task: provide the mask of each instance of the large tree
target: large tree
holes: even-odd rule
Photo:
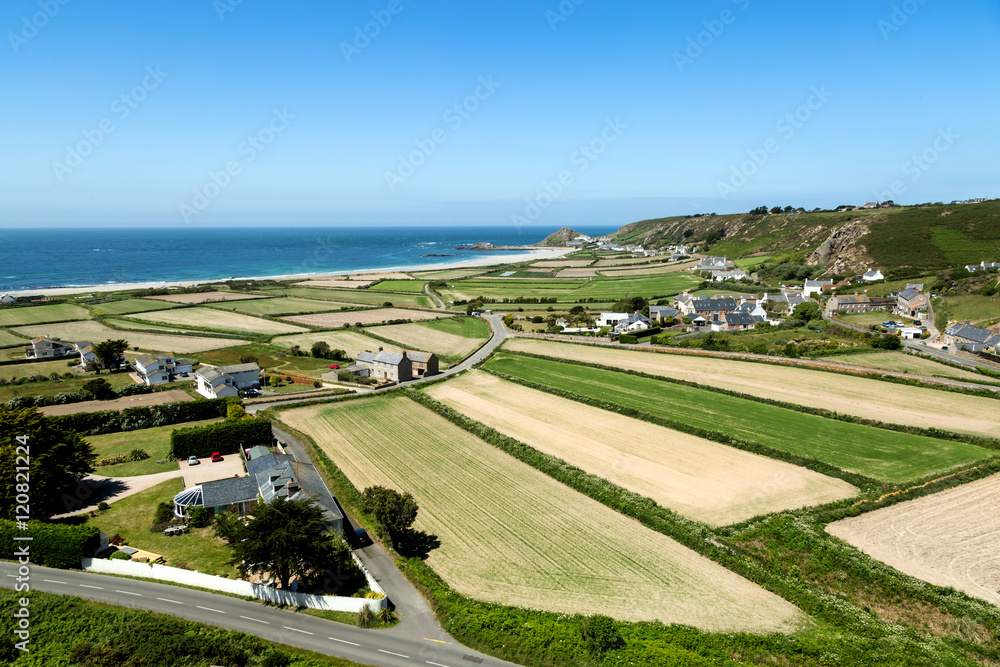
[[[365,488],[362,497],[362,510],[377,520],[383,530],[384,536],[390,540],[392,544],[398,547],[400,540],[406,536],[416,518],[419,507],[413,496],[409,493],[403,494],[395,490],[380,486]]]
[[[53,419],[43,415],[33,408],[11,409],[0,407],[0,467],[5,473],[0,481],[0,518],[13,519],[17,495],[28,489],[30,517],[36,519],[45,518],[77,509],[85,505],[92,492],[90,488],[79,482],[85,475],[94,471],[95,452],[90,444],[78,433],[58,428]],[[28,471],[19,471],[18,467],[27,467]]]
[[[276,500],[253,510],[253,519],[245,523],[220,520],[217,524],[217,533],[228,540],[232,555],[230,561],[244,577],[254,571],[268,572],[280,582],[281,587],[287,589],[292,578],[315,578],[344,567],[342,562],[343,550],[336,544],[343,539],[331,530],[321,508],[313,500]]]
[[[111,370],[116,369],[124,359],[124,353],[128,348],[128,342],[122,339],[114,340],[109,339],[93,345],[94,354],[100,359],[101,367]]]

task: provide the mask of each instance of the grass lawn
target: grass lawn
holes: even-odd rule
[[[900,483],[991,457],[991,451],[965,444],[911,435],[833,420],[677,384],[589,367],[500,353],[486,362],[485,368],[580,395],[606,401],[693,426],[712,430],[801,456],[812,458],[846,470],[891,483]]]
[[[88,381],[98,377],[92,373],[70,379],[50,380],[42,382],[33,382],[20,385],[9,385],[0,387],[0,404],[16,396],[53,396],[60,393],[80,391],[81,387]],[[112,388],[134,385],[134,381],[125,373],[118,373],[112,374],[102,373],[99,377],[108,381]],[[62,367],[60,373],[69,371],[65,361],[61,361]]]
[[[163,555],[167,565],[176,566],[182,564],[191,569],[208,574],[236,578],[236,569],[226,562],[230,556],[228,548],[212,534],[212,527],[193,529],[187,534],[171,537],[150,530],[158,503],[165,502],[172,504],[172,498],[184,488],[180,479],[171,479],[146,490],[111,503],[109,510],[87,520],[87,524],[97,527],[109,536],[120,535],[128,546]]]
[[[871,324],[880,325],[884,322],[892,320],[899,322],[901,318],[886,312],[871,312],[869,313],[862,313],[843,315],[839,315],[838,318],[848,323],[860,326],[867,326]]]
[[[52,304],[48,305],[19,307],[6,307],[0,308],[0,326],[15,326],[46,323],[88,318],[91,314],[88,310],[82,307],[70,304]]]
[[[974,324],[981,326],[988,325],[992,321],[1000,321],[1000,298],[978,295],[944,296],[947,311],[951,319],[963,322],[968,319]]]
[[[658,276],[620,279],[598,279],[589,282],[572,294],[573,298],[586,298],[605,299],[614,301],[622,298],[638,296],[651,297],[655,296],[659,297],[673,295],[698,285],[702,279],[683,273],[672,273]]]
[[[128,299],[97,304],[92,307],[96,311],[101,311],[113,315],[119,315],[158,310],[164,310],[164,301],[154,301],[137,298]]]
[[[733,260],[737,267],[744,268],[769,262],[773,260],[773,256],[769,255],[762,255]]]
[[[274,316],[333,311],[343,308],[357,308],[359,304],[352,304],[312,300],[292,297],[284,298],[280,297],[271,299],[259,299],[214,305],[214,308],[254,315]]]
[[[266,344],[252,343],[238,346],[208,351],[188,356],[204,364],[219,366],[233,365],[242,363],[241,359],[246,356],[252,356],[257,357],[257,362],[262,369],[267,369],[282,365],[284,361],[283,357],[286,352]]]
[[[117,477],[136,476],[179,469],[177,461],[169,458],[171,432],[176,429],[201,426],[222,421],[220,418],[203,421],[169,425],[140,430],[86,437],[97,453],[98,460],[128,453],[135,448],[144,449],[151,457],[142,461],[97,467],[96,471],[97,475]],[[154,463],[158,459],[167,459],[166,463],[160,464]]]
[[[14,347],[26,345],[30,343],[29,339],[22,338],[4,329],[0,329],[0,348],[7,347]]]
[[[467,317],[456,317],[421,323],[419,325],[425,328],[466,338],[479,339],[485,339],[490,337],[492,331],[490,325],[485,321],[477,318]]]
[[[369,287],[369,289],[374,290],[401,292],[423,293],[426,281],[422,280],[385,280]]]
[[[844,357],[833,357],[821,360],[837,361],[880,369],[903,371],[953,378],[975,382],[980,382],[989,379],[979,373],[957,369],[931,359],[920,357],[902,352],[884,352],[882,353],[860,354]]]
[[[9,380],[14,377],[28,377],[36,375],[42,375],[47,376],[54,372],[61,374],[71,371],[68,362],[72,359],[78,359],[78,357],[65,358],[65,359],[0,366],[0,378]]]

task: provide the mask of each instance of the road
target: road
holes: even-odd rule
[[[437,310],[445,310],[446,306],[443,300],[430,290],[429,283],[424,283],[424,292],[430,297],[431,301],[436,305],[432,306]]]
[[[268,640],[380,667],[413,667],[417,665],[430,665],[438,667],[456,667],[467,664],[516,667],[511,663],[478,654],[456,643],[435,638],[413,638],[397,632],[398,628],[386,630],[367,630],[232,597],[153,582],[30,565],[30,585],[32,590],[77,596],[111,604],[167,614],[214,626],[240,631]],[[18,567],[15,562],[0,562],[0,587],[13,588]]]

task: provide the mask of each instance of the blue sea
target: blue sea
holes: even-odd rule
[[[190,228],[0,229],[0,242],[5,260],[0,271],[0,291],[31,290],[56,287],[101,286],[112,287],[117,284],[184,281],[204,281],[236,278],[318,274],[458,262],[483,257],[484,253],[454,248],[487,241],[496,245],[529,245],[540,241],[559,227],[522,229],[503,227],[229,228]],[[577,227],[583,234],[602,235],[617,231],[617,227]]]

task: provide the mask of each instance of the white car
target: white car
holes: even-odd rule
[[[200,464],[198,457],[192,455],[188,457],[187,462],[189,466],[198,465]]]

